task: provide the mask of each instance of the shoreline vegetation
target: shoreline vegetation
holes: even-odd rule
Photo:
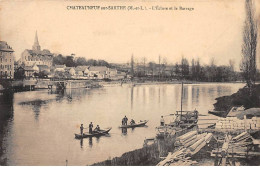
[[[252,93],[253,94],[249,95],[250,89],[246,86],[240,89],[235,93],[229,96],[224,96],[217,98],[216,99],[217,102],[214,105],[215,110],[218,111],[229,111],[232,107],[237,106],[244,106],[246,110],[247,109],[256,107],[260,107],[260,84],[255,84],[257,85],[252,86]]]

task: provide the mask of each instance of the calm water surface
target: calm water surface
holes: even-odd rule
[[[144,85],[132,87],[127,85],[111,87],[107,87],[100,89],[83,89],[67,90],[63,92],[57,93],[44,90],[16,93],[14,95],[8,94],[0,95],[0,142],[1,146],[0,153],[0,161],[2,165],[66,165],[66,158],[68,161],[68,165],[87,165],[121,155],[125,152],[133,150],[142,147],[144,139],[150,137],[154,137],[156,132],[155,127],[159,125],[160,116],[170,114],[180,109],[181,88],[181,84],[172,84],[170,85]],[[207,115],[207,110],[212,109],[216,97],[232,94],[245,85],[243,84],[226,84],[192,84],[184,85],[184,91],[183,110],[193,110],[196,108],[200,114]],[[79,133],[79,127],[81,123],[87,125],[92,121],[95,127],[98,123],[101,127],[112,127],[110,136],[105,136],[98,138],[86,138],[81,141],[74,139],[74,133]],[[131,129],[128,129],[126,134],[122,134],[122,130],[118,128],[124,115],[137,121],[142,120],[149,120],[147,127]],[[214,115],[210,115],[202,118],[209,118],[216,119]],[[199,125],[206,122],[200,119]],[[170,116],[165,120],[171,120]]]

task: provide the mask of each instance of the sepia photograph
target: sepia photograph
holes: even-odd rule
[[[0,166],[54,166],[260,166],[260,42],[260,0],[11,0],[0,0]]]

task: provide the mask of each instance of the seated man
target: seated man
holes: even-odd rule
[[[98,124],[94,130],[95,131],[100,131],[100,128]]]
[[[130,123],[131,125],[135,124],[135,122],[132,118]]]

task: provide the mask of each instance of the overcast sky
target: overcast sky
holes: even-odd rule
[[[66,55],[74,53],[78,56],[83,56],[87,58],[102,59],[112,62],[119,62],[117,63],[129,62],[132,53],[136,59],[140,61],[142,57],[146,57],[148,61],[153,61],[158,62],[158,55],[166,59],[168,63],[172,63],[179,62],[182,56],[190,59],[199,57],[202,63],[208,64],[213,56],[217,65],[228,64],[230,58],[236,61],[237,69],[241,58],[241,49],[243,24],[245,17],[244,0],[194,0],[187,2],[159,2],[154,1],[146,2],[111,2],[77,1],[59,0],[51,1],[43,0],[33,1],[25,0],[15,1],[0,0],[0,39],[6,41],[15,51],[16,60],[20,58],[21,54],[24,49],[31,49],[34,41],[35,31],[38,30],[39,43],[43,49],[48,49],[52,52]],[[148,7],[159,5],[167,7],[172,6],[192,7],[195,11],[154,11],[150,10],[146,11],[80,11],[66,10],[68,5],[142,5]],[[259,0],[256,5],[259,10]],[[259,65],[260,59],[258,58]]]

